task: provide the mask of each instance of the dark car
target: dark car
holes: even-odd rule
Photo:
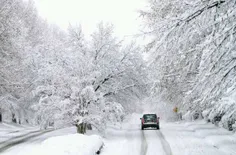
[[[157,129],[158,130],[160,129],[159,122],[159,116],[158,118],[156,114],[144,114],[141,119],[141,129],[144,130],[144,128],[152,127]]]

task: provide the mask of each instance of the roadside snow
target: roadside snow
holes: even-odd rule
[[[89,136],[80,134],[70,134],[72,135],[61,136],[50,138],[43,142],[40,148],[40,153],[37,154],[39,155],[84,155],[93,155],[102,147],[103,143],[101,137],[94,135]]]
[[[155,155],[153,154],[163,155],[236,155],[236,134],[215,126],[213,124],[202,121],[192,122],[168,122],[160,121],[160,130],[155,130],[149,129],[145,130],[141,130],[140,123],[140,118],[143,114],[133,114],[126,117],[123,123],[119,125],[110,124],[105,132],[105,136],[103,139],[99,136],[91,135],[92,136],[75,134],[76,130],[75,127],[73,127],[57,130],[29,139],[22,143],[10,148],[5,151],[1,155],[72,155],[94,155],[97,150],[104,144],[103,150],[101,151],[101,155]],[[93,130],[92,134],[97,134]]]
[[[13,123],[0,123],[0,146],[1,148],[1,144],[13,138],[20,137],[28,134],[32,132],[36,132],[39,131],[39,128],[37,127],[28,126],[24,125],[20,125]]]
[[[100,150],[99,149],[103,144],[101,137],[96,135],[87,136],[87,135],[76,134],[76,128],[74,127],[68,127],[70,128],[66,128],[57,130],[42,134],[42,135],[28,139],[24,142],[10,148],[1,153],[0,154],[3,155],[56,155],[94,155],[96,151]]]
[[[165,138],[168,142],[170,145],[172,152],[173,155],[212,155],[210,154],[219,155],[235,155],[236,153],[236,138],[233,134],[233,133],[221,128],[219,128],[215,126],[210,123],[207,123],[203,121],[199,121],[195,122],[163,123],[162,128],[161,130]]]

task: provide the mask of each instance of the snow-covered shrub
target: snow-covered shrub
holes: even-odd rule
[[[197,111],[189,111],[191,110],[187,111],[183,116],[183,119],[186,120],[191,121],[201,119],[203,118],[202,113]]]
[[[21,123],[20,118],[21,120],[21,106],[20,108],[17,102],[16,98],[11,95],[7,95],[5,96],[0,97],[0,111],[2,115],[2,120],[6,121],[7,122]]]
[[[220,125],[229,130],[232,131],[234,130],[235,132],[236,128],[234,126],[236,122],[236,111],[234,110],[233,109],[232,113],[228,113],[223,116],[220,122]]]
[[[111,122],[113,123],[118,122],[122,122],[125,114],[123,106],[119,103],[115,102],[108,102],[105,104],[105,108],[103,112],[106,114],[106,119]]]
[[[210,110],[207,111],[208,115],[204,116],[208,119],[212,121],[211,122],[215,124],[223,127],[229,130],[234,130],[233,128],[233,124],[235,124],[236,116],[236,104],[234,98],[235,97],[234,94],[232,94],[227,97],[224,97],[221,99],[216,103],[214,105]]]
[[[228,97],[226,97],[220,100],[218,104],[221,105],[218,108],[220,112],[225,114],[223,115],[221,120],[220,121],[220,125],[221,125],[225,128],[231,131],[236,129],[233,129],[233,124],[235,124],[236,118],[236,100],[233,99],[233,98],[235,94],[233,94]]]

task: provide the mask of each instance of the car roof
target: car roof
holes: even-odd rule
[[[157,115],[154,113],[145,113],[147,114],[142,114],[145,115]]]

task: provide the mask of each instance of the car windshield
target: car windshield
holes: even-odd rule
[[[157,116],[154,114],[147,114],[142,117],[146,120],[156,120]]]

